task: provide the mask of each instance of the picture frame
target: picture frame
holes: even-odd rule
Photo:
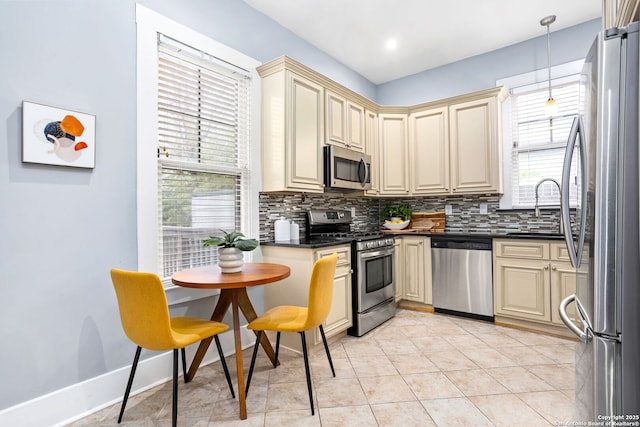
[[[95,168],[96,141],[95,136],[95,115],[62,108],[55,107],[23,100],[22,107],[22,162],[84,168]]]

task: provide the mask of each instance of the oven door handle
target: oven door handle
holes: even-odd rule
[[[367,259],[384,257],[385,256],[392,255],[394,251],[393,247],[392,249],[385,249],[372,251],[360,252],[358,256],[359,256],[359,258],[363,260]]]

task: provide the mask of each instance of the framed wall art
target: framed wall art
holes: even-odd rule
[[[86,168],[95,168],[95,115],[23,101],[22,106],[23,132],[23,142],[22,161],[26,163],[34,163]]]

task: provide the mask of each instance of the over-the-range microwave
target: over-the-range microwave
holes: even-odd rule
[[[344,189],[367,190],[371,188],[371,156],[366,154],[345,148],[329,145],[324,147],[324,177],[325,189],[330,189],[339,190]]]

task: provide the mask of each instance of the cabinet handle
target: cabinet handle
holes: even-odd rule
[[[421,241],[420,240],[419,245],[422,245],[424,243]]]
[[[549,268],[548,264],[547,266],[546,264],[544,267],[545,270],[548,270]]]
[[[554,271],[558,270],[557,269],[557,268],[554,264],[552,267],[553,272]]]

